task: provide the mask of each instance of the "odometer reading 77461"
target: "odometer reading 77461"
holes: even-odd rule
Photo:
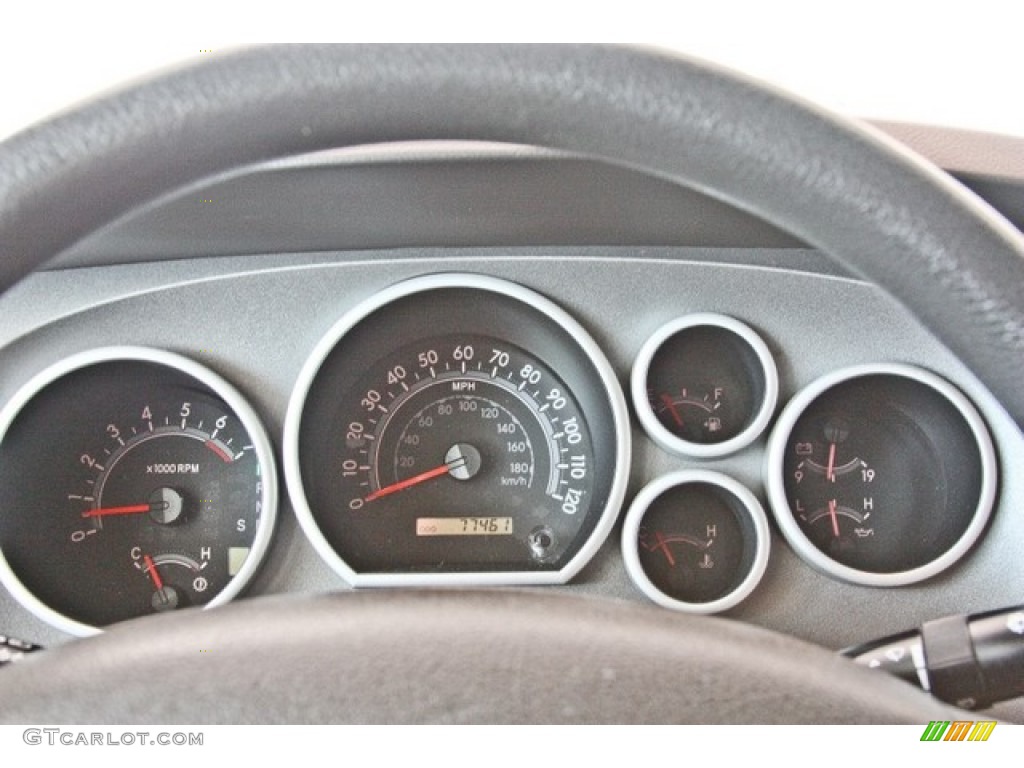
[[[420,518],[416,520],[416,536],[451,536],[474,535],[509,535],[513,533],[513,517],[463,517],[461,518]]]
[[[356,311],[328,336],[316,366],[308,365],[289,414],[285,437],[297,440],[291,484],[300,518],[318,549],[342,574],[357,584],[445,583],[540,583],[560,580],[570,563],[588,555],[610,527],[621,496],[625,463],[620,465],[626,418],[613,373],[580,328],[541,298],[512,285],[484,278],[449,276],[411,281]],[[438,285],[453,279],[468,285]]]

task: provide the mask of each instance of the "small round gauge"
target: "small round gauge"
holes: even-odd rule
[[[237,595],[254,573],[269,544],[276,511],[276,476],[270,444],[255,414],[238,393],[216,374],[185,358],[158,350],[123,347],[91,351],[68,358],[30,380],[0,413],[0,578],[29,610],[60,629],[83,636],[120,620],[187,607],[219,605]]]
[[[778,378],[773,358],[764,341],[746,325],[730,317],[708,313],[684,316],[659,328],[645,343],[638,354],[631,376],[632,395],[637,416],[648,435],[662,448],[678,455],[699,458],[721,457],[745,447],[760,435],[770,420],[777,400]]]
[[[590,558],[610,531],[624,493],[629,454],[628,417],[613,371],[587,333],[563,311],[539,295],[509,282],[475,275],[437,275],[408,280],[382,292],[345,315],[319,344],[299,377],[285,424],[285,469],[293,502],[305,531],[326,561],[352,585],[562,583]]]
[[[770,535],[766,516],[759,502],[749,490],[728,476],[709,471],[689,470],[663,476],[642,489],[627,512],[622,535],[622,551],[627,570],[635,584],[656,603],[673,610],[706,614],[727,610],[742,601],[758,584],[766,568],[770,545]]]
[[[962,394],[943,379],[913,366],[887,364],[854,367],[825,376],[798,394],[782,413],[770,441],[766,469],[769,498],[782,532],[799,555],[821,570],[848,581],[874,586],[896,586],[920,581],[939,573],[962,557],[983,531],[993,505],[996,483],[996,463],[991,439],[978,412]]]

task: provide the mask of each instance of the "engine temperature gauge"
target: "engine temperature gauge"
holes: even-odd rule
[[[766,517],[758,501],[749,490],[731,478],[716,472],[693,470],[667,475],[649,484],[638,494],[626,516],[622,537],[622,552],[627,569],[635,584],[651,599],[664,607],[691,613],[714,613],[733,607],[746,597],[759,582],[765,570],[769,553],[769,531]]]
[[[682,317],[659,328],[642,347],[633,368],[631,386],[634,404],[639,420],[651,438],[663,448],[679,455],[701,458],[724,456],[745,447],[763,431],[774,411],[778,388],[776,367],[767,346],[753,330],[735,319],[715,314],[703,313]]]

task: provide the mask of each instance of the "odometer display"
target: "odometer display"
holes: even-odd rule
[[[510,535],[514,532],[513,517],[464,517],[462,518],[419,518],[416,522],[416,536],[450,536],[473,535]]]
[[[315,352],[289,413],[285,442],[296,440],[289,484],[301,520],[320,551],[343,576],[357,584],[445,583],[535,583],[564,580],[589,557],[607,534],[622,497],[626,432],[624,404],[608,365],[580,327],[547,301],[517,286],[481,277],[446,276],[419,280],[397,286],[347,315],[322,344],[322,359]]]

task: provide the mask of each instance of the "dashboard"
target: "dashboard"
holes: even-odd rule
[[[1024,441],[1015,423],[965,365],[885,293],[784,232],[723,202],[665,180],[585,158],[527,147],[439,142],[353,148],[251,166],[190,186],[146,204],[83,240],[0,298],[0,402],[9,403],[43,370],[111,346],[150,350],[190,361],[229,385],[267,434],[266,461],[279,492],[262,498],[277,511],[244,583],[224,598],[350,590],[357,586],[482,584],[576,593],[643,603],[653,600],[623,553],[622,538],[638,535],[626,512],[644,489],[671,476],[711,478],[766,513],[758,544],[758,576],[739,599],[717,607],[726,616],[837,649],[904,631],[937,616],[999,609],[1020,602],[1018,572],[1024,480],[1012,470],[1024,456]],[[561,482],[540,447],[559,430],[537,416],[549,391],[567,385],[593,437],[580,464],[565,463],[565,481],[584,466],[603,500],[581,524],[586,541],[569,545],[565,555],[481,567],[478,550],[523,524],[500,494],[462,506],[454,498],[430,497],[464,526],[482,527],[481,535],[439,537],[473,553],[461,566],[455,545],[439,570],[459,578],[367,579],[352,564],[359,552],[331,556],[346,534],[319,538],[311,485],[330,471],[315,464],[320,450],[301,447],[297,423],[324,363],[366,316],[386,307],[409,285],[450,288],[507,292],[514,308],[475,307],[471,340],[490,357],[499,336],[526,356],[535,342],[543,352],[507,363],[511,386],[478,381],[480,391],[457,402],[493,408],[503,429],[528,435],[529,470]],[[775,437],[784,409],[821,378],[862,365],[904,367],[942,382],[961,397],[992,446],[983,473],[991,502],[953,558],[918,578],[882,585],[844,578],[794,546],[771,488],[772,445],[785,454],[788,436]],[[754,383],[766,412],[748,439],[713,453],[674,450],[644,418],[630,373],[661,328],[707,315],[738,323],[763,344],[773,386]],[[352,344],[319,395],[321,444],[354,417],[330,411],[332,398],[352,404],[399,368],[412,369],[453,310],[440,299],[434,310]],[[18,473],[44,487],[81,462],[84,439],[71,423],[58,423]],[[63,644],[82,628],[43,619],[10,588],[0,590],[0,625],[6,633],[48,646]],[[1024,179],[968,165],[954,170],[1020,225]],[[439,566],[402,560],[416,546],[382,534],[365,571],[421,573]],[[434,440],[421,418],[445,399],[414,401],[391,441]],[[443,467],[454,487],[480,441],[449,438],[445,432],[438,445],[456,451]],[[373,474],[359,503],[390,493],[411,500],[410,471],[387,482]],[[532,405],[514,395],[530,377],[529,364],[546,378]],[[823,526],[839,535],[839,501],[823,501]],[[129,381],[112,395],[70,394],[97,403],[136,396]],[[549,341],[511,328],[558,321]],[[467,340],[445,340],[441,357],[460,362]],[[699,365],[710,365],[722,355],[716,345],[697,350]],[[422,469],[418,455],[392,447],[389,456]],[[934,527],[929,500],[914,525]],[[854,467],[863,484],[879,462]],[[438,522],[431,512],[417,512],[417,527]],[[93,579],[87,560],[72,580]],[[826,480],[834,482],[833,461],[822,457]],[[853,491],[868,510],[866,484]],[[492,309],[505,323],[486,320]]]

